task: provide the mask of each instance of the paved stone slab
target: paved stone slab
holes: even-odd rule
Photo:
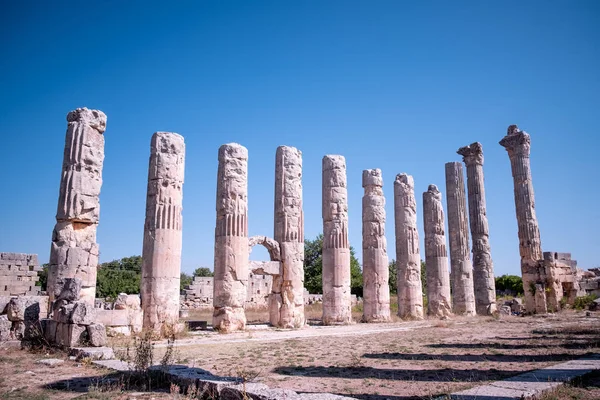
[[[52,358],[50,359],[45,359],[39,360],[35,363],[46,365],[52,367],[63,364],[65,360]]]
[[[77,360],[88,358],[94,360],[110,360],[114,358],[114,353],[112,348],[106,347],[82,347],[80,348],[72,348],[69,353],[70,356],[75,356]]]
[[[578,360],[573,360],[538,370],[532,371],[486,385],[476,387],[455,393],[451,394],[450,398],[454,400],[472,400],[476,399],[495,400],[522,399],[528,399],[553,389],[563,384],[600,368],[600,355],[598,354]]]
[[[133,370],[132,366],[126,362],[119,360],[95,360],[91,362],[95,365],[110,369],[114,369],[115,370],[124,372]]]

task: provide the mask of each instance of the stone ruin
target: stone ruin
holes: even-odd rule
[[[186,310],[192,309],[213,308],[213,289],[214,281],[213,277],[194,277],[192,284],[188,285],[184,290],[185,295],[182,296],[181,303],[181,309]],[[248,277],[248,283],[245,303],[244,304],[244,309],[268,307],[269,303],[269,296],[272,290],[273,280],[273,275],[255,274],[251,272]]]
[[[0,296],[35,296],[40,294],[40,287],[35,285],[39,279],[38,272],[42,270],[38,262],[38,258],[37,254],[10,253],[0,253]]]
[[[246,328],[244,308],[267,305],[271,325],[284,328],[299,328],[305,325],[304,306],[311,298],[304,289],[304,224],[302,198],[302,153],[294,147],[279,146],[275,159],[274,237],[248,237],[247,173],[248,150],[239,144],[226,144],[219,148],[216,210],[214,278],[195,278],[180,302],[179,288],[182,230],[182,190],[184,175],[185,145],[182,135],[157,131],[151,139],[144,239],[141,296],[121,294],[111,309],[94,309],[98,254],[96,231],[99,220],[99,196],[102,183],[106,115],[100,111],[82,108],[69,112],[56,221],[52,239],[48,279],[48,297],[33,297],[39,266],[35,255],[0,253],[0,307],[0,339],[27,337],[38,324],[49,343],[71,347],[87,342],[100,346],[106,341],[106,327],[113,333],[131,334],[145,328],[161,334],[167,326],[177,325],[179,309],[213,305],[213,327],[227,333]],[[432,184],[423,195],[423,215],[429,316],[445,318],[454,315],[488,315],[497,311],[484,186],[482,145],[477,142],[459,149],[466,167],[466,194],[462,163],[446,163],[446,188],[450,253],[450,272],[441,192]],[[530,136],[512,124],[500,143],[508,152],[512,169],[525,301],[524,308],[519,302],[502,305],[502,312],[509,308],[539,313],[559,310],[563,296],[569,303],[587,291],[600,290],[600,276],[579,273],[569,253],[543,252],[536,215],[529,156]],[[351,323],[350,264],[346,162],[342,155],[327,155],[322,160],[323,274],[323,296],[313,295],[313,301],[323,301],[322,322],[326,325]],[[370,323],[390,320],[387,244],[385,238],[385,202],[381,170],[363,170],[363,277],[364,303],[363,320]],[[394,181],[394,208],[399,317],[403,319],[423,319],[420,251],[413,177],[400,173]],[[249,262],[249,254],[254,245],[266,246],[271,260]],[[469,228],[472,240],[473,262],[470,258]]]

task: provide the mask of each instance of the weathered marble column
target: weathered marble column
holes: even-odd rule
[[[362,185],[364,189],[364,195],[362,200],[363,270],[363,322],[384,322],[390,320],[389,264],[387,252],[387,244],[385,234],[385,222],[386,218],[385,207],[385,198],[383,194],[383,181],[382,174],[380,169],[363,170]]]
[[[442,203],[442,196],[436,185],[429,185],[428,191],[423,193],[423,197],[425,244],[427,285],[428,307],[428,315],[436,317],[446,317],[452,315],[451,296],[445,233],[444,226],[444,215]]]
[[[143,328],[158,333],[165,334],[174,329],[178,321],[181,263],[182,235],[182,189],[184,178],[185,146],[183,137],[179,134],[167,132],[155,132],[151,140],[146,208],[142,260],[141,303],[143,313]]]
[[[484,160],[482,146],[478,141],[467,146],[461,148],[456,152],[463,156],[463,160],[466,165],[470,224],[473,247],[473,270],[476,310],[478,315],[490,315],[496,311],[496,303],[495,280],[489,240],[489,231],[486,208],[483,168]]]
[[[300,328],[305,325],[304,310],[304,230],[302,192],[302,152],[293,147],[279,146],[276,153],[275,182],[275,196],[274,239],[280,244],[281,258],[281,272],[279,276],[275,277],[273,287],[280,286],[280,295],[275,294],[270,297],[270,302],[276,301],[277,305],[270,304],[270,321],[272,325],[284,328]]]
[[[521,268],[525,298],[525,308],[527,313],[547,313],[545,296],[546,278],[542,263],[543,257],[539,227],[535,210],[535,203],[530,164],[530,135],[518,129],[517,125],[510,125],[507,134],[499,143],[507,150],[510,159],[514,186],[514,194],[518,227],[519,246],[521,261]]]
[[[461,162],[450,162],[445,164],[447,203],[448,227],[450,248],[452,297],[453,314],[472,316],[476,314],[473,277],[473,269],[470,257],[469,240],[469,230],[463,170]]]
[[[247,220],[247,170],[248,152],[246,148],[238,144],[223,144],[219,150],[219,161],[217,181],[217,201],[216,206],[217,216],[215,234],[214,292],[213,303],[214,307],[213,322],[213,327],[223,332],[230,332],[244,329],[246,324],[244,309],[247,291],[249,254]]]
[[[348,214],[345,157],[338,155],[327,155],[323,158],[322,165],[323,170],[322,191],[323,241],[322,269],[323,289],[323,324],[327,325],[338,324],[347,324],[352,321],[351,310],[351,300],[350,285],[351,281],[350,268],[350,252],[348,236]]]
[[[417,228],[417,208],[414,192],[414,180],[412,176],[403,173],[397,175],[394,184],[395,237],[396,241],[397,286],[398,306],[398,316],[404,320],[423,319],[423,298],[421,276],[421,259],[419,247],[419,236]]]
[[[61,293],[66,278],[78,278],[82,280],[81,300],[90,304],[94,303],[96,288],[97,269],[99,250],[96,241],[96,232],[99,219],[99,197],[102,184],[102,172],[104,156],[104,133],[106,126],[106,116],[102,111],[79,108],[67,114],[68,126],[66,136],[59,197],[55,225],[52,238],[47,289],[51,301]]]

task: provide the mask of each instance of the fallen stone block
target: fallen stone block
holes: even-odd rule
[[[77,360],[85,359],[98,360],[110,360],[114,359],[114,353],[112,348],[106,347],[76,347],[70,349],[69,354],[70,356],[74,356]]]
[[[64,360],[60,359],[53,358],[49,359],[46,359],[38,360],[36,363],[49,366],[52,367],[56,367],[54,366],[60,365],[64,363]]]
[[[57,327],[59,323],[57,321],[50,319],[46,319],[45,322],[44,333],[44,337],[47,342],[51,344],[52,344],[56,343],[56,339]]]
[[[105,346],[107,341],[107,335],[105,326],[101,324],[91,324],[87,326],[87,334],[89,341],[92,346],[98,347]]]
[[[67,324],[72,322],[72,315],[74,307],[74,304],[65,304],[58,307],[59,302],[55,303],[56,307],[53,316],[54,320],[59,323]]]
[[[12,322],[7,320],[8,319],[1,319],[0,322],[0,341],[5,342],[3,341],[7,341],[11,339],[11,334]]]
[[[87,339],[87,331],[86,326],[82,325],[72,324],[58,323],[56,334],[56,344],[60,346],[69,347],[76,347],[84,343]]]
[[[93,323],[95,319],[96,314],[93,305],[87,303],[81,302],[76,302],[73,307],[71,318],[70,322],[74,324],[83,325],[89,325]]]
[[[10,300],[7,306],[7,315],[9,320],[14,322],[19,321],[36,321],[39,319],[40,311],[40,306],[38,300],[28,296],[22,296],[18,297],[15,297]]]

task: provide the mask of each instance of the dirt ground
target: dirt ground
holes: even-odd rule
[[[586,313],[565,312],[545,317],[459,318],[443,321],[398,322],[387,324],[359,324],[335,327],[311,326],[303,330],[291,331],[267,328],[263,325],[251,325],[247,331],[228,335],[205,331],[190,334],[176,341],[175,356],[179,363],[207,370],[218,375],[243,377],[275,387],[292,389],[301,392],[329,392],[361,399],[427,399],[569,360],[586,354],[600,352],[600,313]],[[78,398],[157,399],[174,398],[167,389],[149,394],[117,392],[125,387],[117,376],[88,364],[69,361],[59,367],[49,367],[34,363],[36,359],[52,357],[68,358],[63,354],[47,355],[17,350],[0,352],[0,399],[67,399]],[[579,391],[577,397],[559,392],[546,399],[600,398],[599,378],[582,382],[581,387],[568,389]],[[155,361],[167,350],[163,342],[155,344]],[[98,389],[112,386],[116,391],[101,394]],[[115,346],[124,345],[122,339],[113,341]]]

